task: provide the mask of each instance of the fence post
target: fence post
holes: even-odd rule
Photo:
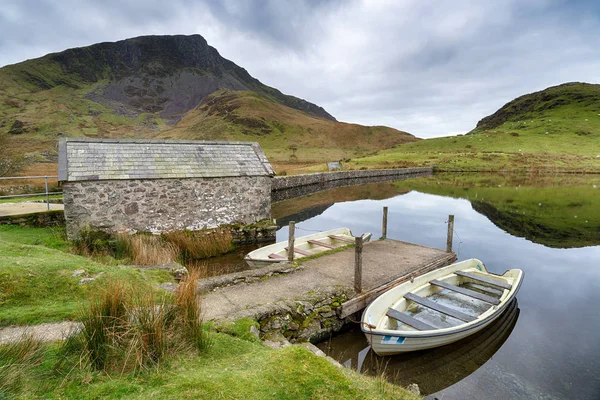
[[[447,235],[446,252],[451,252],[452,250],[453,235],[454,227],[454,215],[449,215],[448,220],[448,230]]]
[[[389,207],[385,206],[383,208],[383,212],[382,231],[382,239],[386,239],[387,237],[387,232],[388,212],[388,208]]]
[[[48,176],[45,176],[45,185],[46,195],[47,209],[50,210],[49,196],[48,183]]]
[[[355,260],[354,283],[354,288],[357,293],[362,292],[362,259],[363,241],[362,236],[358,236],[360,237],[355,237]]]
[[[289,262],[293,262],[294,258],[294,254],[295,232],[295,221],[290,221],[289,224],[288,248],[288,260]]]

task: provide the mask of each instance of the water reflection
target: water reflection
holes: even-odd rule
[[[600,315],[593,306],[600,303],[600,191],[600,176],[539,177],[532,184],[529,178],[493,177],[436,176],[393,183],[399,194],[383,200],[359,199],[336,203],[319,215],[298,223],[299,232],[347,226],[356,234],[372,231],[375,237],[380,236],[382,207],[389,206],[388,237],[433,247],[445,249],[447,215],[456,215],[454,247],[459,259],[476,258],[483,260],[489,271],[500,274],[511,268],[523,268],[526,277],[518,296],[520,311],[519,321],[500,349],[495,350],[494,356],[465,378],[461,379],[475,364],[463,367],[461,375],[451,379],[454,370],[445,371],[451,376],[430,383],[435,390],[445,382],[460,381],[436,394],[445,400],[470,398],[507,399],[535,398],[544,399],[600,399]],[[509,223],[505,226],[495,217],[482,214],[472,204],[473,199],[490,203],[505,216],[508,211],[529,217],[520,225]],[[358,334],[354,348],[349,352],[357,354],[366,347],[366,340]],[[277,241],[287,239],[287,227],[277,231]],[[410,383],[411,369],[402,369],[402,379]],[[311,205],[310,196],[297,200],[303,205]],[[541,235],[537,232],[560,233],[564,237]],[[532,236],[523,231],[523,226],[536,234]],[[338,360],[344,362],[351,358],[346,355]],[[393,376],[393,369],[388,366],[387,373]],[[344,336],[341,341],[353,342]]]
[[[483,330],[458,342],[435,349],[402,354],[390,357],[381,357],[370,351],[370,347],[365,347],[365,341],[364,334],[358,329],[333,338],[317,345],[324,351],[348,367],[369,375],[379,375],[383,373],[390,380],[402,386],[407,386],[412,383],[418,384],[422,394],[431,394],[452,385],[468,376],[489,360],[500,348],[510,335],[517,322],[520,313],[516,299],[509,306],[503,315]]]

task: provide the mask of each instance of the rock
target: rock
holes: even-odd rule
[[[309,340],[317,335],[321,332],[321,326],[319,321],[315,320],[314,320],[310,322],[310,324],[306,328],[301,331],[299,335],[299,339],[308,340]]]
[[[83,277],[87,276],[87,271],[83,269],[78,269],[74,271],[73,270],[72,277]]]
[[[96,278],[83,278],[77,283],[80,285],[86,285],[94,281],[95,281]]]
[[[178,284],[170,282],[167,282],[163,283],[158,286],[159,288],[167,291],[173,293],[177,289],[178,285]]]
[[[258,328],[254,325],[252,325],[249,330],[251,334],[258,338],[260,337],[260,333]]]
[[[188,274],[188,270],[184,267],[180,267],[182,268],[172,269],[170,272],[174,279],[179,282],[180,281]]]
[[[415,383],[411,383],[413,384],[409,384],[406,389],[411,393],[419,396],[420,394],[420,390],[419,386]]]

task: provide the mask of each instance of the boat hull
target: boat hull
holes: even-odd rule
[[[375,300],[364,310],[361,327],[374,352],[380,355],[390,355],[433,348],[446,345],[458,341],[483,329],[499,317],[507,308],[516,296],[521,284],[523,275],[522,271],[516,269],[507,271],[502,275],[489,274],[480,260],[473,259],[450,265],[425,274],[388,291]],[[388,316],[385,310],[392,309],[400,312],[412,309],[412,301],[404,296],[410,293],[419,299],[419,294],[425,298],[441,291],[436,282],[444,280],[458,284],[459,280],[464,279],[471,280],[468,276],[464,278],[466,270],[466,275],[477,273],[479,277],[498,284],[510,282],[510,286],[497,290],[501,292],[496,305],[491,305],[477,317],[473,316],[469,321],[457,325],[440,328],[426,325],[424,330],[420,330],[401,328],[406,325],[392,327],[394,319]]]
[[[478,332],[486,327],[502,315],[504,309],[494,315],[483,323],[470,329],[460,332],[444,334],[438,336],[424,337],[408,337],[400,335],[395,336],[389,335],[373,334],[368,331],[364,331],[368,341],[373,351],[379,355],[384,356],[429,349],[444,346],[456,342]]]
[[[294,261],[310,255],[314,255],[353,244],[355,239],[351,231],[347,228],[340,228],[295,238],[294,248],[299,250],[294,255]],[[286,241],[265,246],[248,253],[244,258],[250,267],[255,268],[259,268],[271,265],[274,263],[288,262],[288,251],[287,253],[288,242]],[[363,242],[368,242],[371,237],[371,233],[363,234]],[[338,238],[332,238],[333,235]]]

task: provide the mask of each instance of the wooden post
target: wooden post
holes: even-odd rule
[[[388,208],[389,207],[385,206],[383,208],[383,213],[382,232],[382,239],[386,239],[387,237],[387,230],[388,212]]]
[[[49,192],[48,187],[49,189],[48,182],[48,176],[45,176],[45,185],[46,195],[47,209],[50,210],[49,196]]]
[[[355,261],[354,284],[354,288],[357,293],[362,293],[362,259],[363,241],[362,236],[358,236],[360,237],[355,237]]]
[[[449,215],[448,222],[447,242],[446,247],[446,252],[452,252],[453,233],[454,229],[454,215]]]
[[[295,221],[290,221],[289,223],[289,227],[288,248],[288,259],[289,263],[294,261],[294,256],[295,234]]]

